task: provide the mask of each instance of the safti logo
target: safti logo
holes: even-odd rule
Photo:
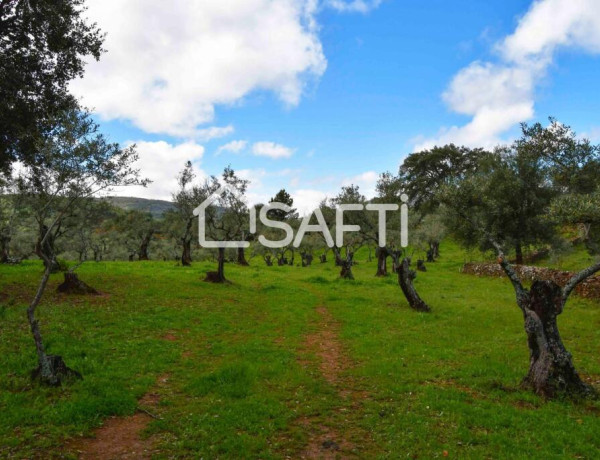
[[[322,212],[319,208],[304,217],[295,236],[293,228],[288,223],[270,219],[266,214],[271,210],[281,210],[288,213],[293,209],[283,203],[272,202],[260,208],[259,217],[261,223],[267,227],[283,230],[287,236],[280,240],[269,240],[262,234],[258,236],[258,242],[268,248],[276,249],[285,247],[292,243],[294,247],[299,247],[306,233],[321,232],[328,247],[343,246],[344,233],[361,231],[361,226],[344,224],[344,211],[355,212],[365,211],[378,213],[378,231],[379,239],[378,244],[381,248],[386,246],[386,226],[388,213],[400,211],[400,247],[408,247],[408,196],[404,194],[401,197],[402,205],[394,204],[342,204],[336,207],[335,232],[335,242],[327,225]],[[251,244],[247,241],[206,241],[206,219],[205,210],[225,193],[230,193],[236,196],[240,201],[244,201],[235,188],[226,183],[199,205],[193,212],[199,219],[199,244],[206,248],[247,248]],[[256,234],[257,213],[255,207],[249,206],[249,233]],[[317,224],[309,224],[313,214],[317,220]]]

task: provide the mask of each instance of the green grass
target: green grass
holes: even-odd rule
[[[85,375],[82,381],[57,389],[32,386],[28,374],[35,365],[33,344],[25,318],[26,305],[42,272],[38,262],[0,267],[0,291],[9,295],[0,308],[0,458],[49,457],[61,453],[65,440],[91,434],[107,416],[134,414],[138,399],[151,389],[161,393],[160,418],[151,422],[145,435],[152,436],[163,457],[246,458],[297,458],[310,437],[299,421],[308,417],[352,440],[361,458],[438,458],[447,450],[450,458],[597,458],[600,447],[600,402],[545,401],[518,387],[529,363],[522,320],[511,286],[503,279],[478,278],[458,273],[466,255],[448,242],[441,247],[442,258],[417,277],[416,288],[433,309],[431,315],[411,312],[394,278],[374,278],[375,262],[367,263],[362,252],[354,269],[356,281],[339,280],[333,262],[306,267],[268,267],[254,258],[251,267],[225,266],[231,285],[211,285],[200,280],[213,264],[195,263],[193,267],[179,267],[167,262],[85,264],[78,270],[82,279],[109,295],[98,298],[62,297],[54,293],[61,276],[54,276],[38,313],[49,353],[62,354],[67,364]],[[562,336],[582,375],[600,381],[600,303],[573,297],[559,320]],[[343,380],[366,395],[354,403],[330,385],[319,372],[317,357],[304,346],[305,337],[318,327],[317,305],[325,305],[340,325],[340,340],[353,366],[344,371]],[[169,376],[167,385],[156,387],[158,376]]]

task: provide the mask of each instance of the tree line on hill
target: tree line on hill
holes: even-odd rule
[[[43,261],[44,271],[26,312],[39,361],[33,376],[53,386],[78,373],[68,368],[60,356],[47,354],[36,312],[52,272],[64,271],[63,291],[93,292],[74,272],[87,259],[126,258],[131,261],[149,259],[153,250],[157,258],[178,259],[182,265],[190,265],[196,256],[215,256],[217,270],[206,274],[206,281],[225,283],[226,250],[206,251],[195,247],[194,238],[198,230],[194,208],[226,184],[228,188],[206,212],[206,237],[218,241],[240,240],[252,243],[248,251],[239,247],[232,256],[241,266],[257,255],[268,265],[311,265],[316,257],[324,264],[330,252],[342,278],[352,280],[355,250],[366,246],[376,261],[373,276],[387,276],[389,259],[408,304],[420,311],[431,310],[415,290],[412,257],[422,255],[418,268],[440,256],[440,241],[448,234],[466,246],[495,252],[499,263],[514,287],[517,305],[523,314],[531,365],[525,382],[540,394],[551,397],[559,393],[590,395],[595,391],[580,378],[560,337],[556,320],[577,285],[600,270],[599,262],[574,275],[563,287],[551,281],[536,280],[527,288],[520,280],[509,257],[520,265],[527,249],[543,247],[558,248],[565,246],[564,226],[576,228],[590,253],[599,253],[600,193],[600,147],[576,136],[569,127],[551,119],[547,126],[522,124],[522,135],[513,143],[490,150],[449,145],[409,154],[397,173],[383,172],[377,184],[377,196],[367,200],[356,185],[344,186],[336,196],[322,202],[312,217],[335,229],[337,207],[346,204],[403,203],[403,193],[409,198],[411,249],[400,248],[399,219],[388,220],[386,244],[381,246],[377,213],[347,212],[344,223],[362,228],[331,248],[325,233],[310,233],[297,247],[289,237],[287,246],[273,251],[255,242],[247,219],[251,211],[266,212],[268,219],[299,229],[302,222],[287,191],[281,190],[271,201],[287,203],[289,212],[257,205],[251,210],[243,199],[249,183],[227,166],[220,177],[196,180],[190,163],[186,163],[174,184],[173,207],[159,220],[138,211],[122,211],[97,198],[117,186],[142,185],[149,183],[135,166],[138,156],[135,145],[125,148],[106,140],[86,110],[68,91],[68,82],[84,73],[84,58],[100,58],[103,36],[99,29],[85,20],[83,0],[65,0],[58,5],[47,0],[34,1],[0,1],[0,161],[2,196],[0,203],[0,259],[5,262],[34,255]],[[259,226],[256,233],[272,240],[280,240],[287,229]],[[76,254],[77,263],[69,267],[60,261],[59,255]]]

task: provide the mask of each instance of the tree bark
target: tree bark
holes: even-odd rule
[[[590,395],[594,393],[594,389],[582,381],[573,364],[571,355],[563,345],[558,329],[556,318],[562,311],[564,307],[561,287],[552,281],[534,281],[526,299],[522,300],[525,326],[530,354],[530,364],[528,373],[523,382],[524,385],[531,388],[538,394],[551,399],[559,393]]]
[[[49,268],[51,275],[60,271],[60,267],[54,256],[54,238],[50,233],[42,245],[43,237],[48,233],[49,229],[46,225],[42,225],[40,229],[40,235],[36,244],[35,252],[43,261],[45,268]]]
[[[340,253],[340,249],[336,246],[335,246],[332,248],[334,253],[335,259],[335,266],[342,266],[343,264],[343,260]]]
[[[192,261],[191,250],[191,240],[188,238],[183,237],[182,242],[182,249],[181,264],[184,266],[190,266]]]
[[[354,280],[354,275],[353,277],[352,269],[354,253],[351,251],[347,251],[346,258],[341,260],[341,267],[340,278]]]
[[[51,273],[51,264],[47,264],[43,275],[34,298],[31,302],[27,310],[27,314],[28,320],[34,341],[38,358],[38,367],[31,373],[32,380],[37,380],[43,384],[54,386],[60,385],[64,379],[72,377],[82,379],[81,374],[67,367],[61,357],[56,355],[47,355],[43,343],[41,332],[39,327],[39,323],[35,317],[35,311],[41,300]]]
[[[217,258],[218,268],[216,272],[208,272],[206,275],[205,281],[209,282],[218,283],[223,283],[227,282],[224,274],[225,254],[225,248],[218,248],[218,256]]]
[[[240,247],[241,248],[237,248],[237,263],[242,266],[249,266],[249,264],[245,257],[245,249]]]
[[[552,398],[560,394],[571,396],[589,396],[597,394],[593,388],[581,380],[574,366],[571,355],[566,349],[560,337],[556,318],[562,312],[570,294],[578,284],[594,273],[600,270],[600,264],[596,264],[574,275],[563,288],[551,280],[537,280],[533,282],[530,290],[525,289],[513,268],[504,258],[500,251],[499,262],[512,283],[516,293],[517,304],[524,314],[524,323],[530,355],[530,363],[528,372],[523,381],[524,386],[532,388],[534,392],[547,398]]]
[[[154,230],[150,230],[145,236],[143,239],[139,249],[139,260],[149,260],[148,252],[148,248],[151,240],[154,233]]]
[[[416,277],[416,272],[410,269],[408,258],[404,258],[399,266],[398,273],[398,282],[411,308],[421,312],[430,312],[431,310],[429,306],[422,300],[414,287],[413,282]]]
[[[387,258],[389,254],[387,247],[379,247],[376,249],[377,261],[377,270],[375,276],[379,277],[388,276],[387,269]]]

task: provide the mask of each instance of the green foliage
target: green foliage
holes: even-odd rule
[[[83,0],[67,0],[58,2],[49,0],[16,0],[0,2],[0,67],[2,71],[0,82],[0,170],[8,170],[13,160],[29,162],[38,162],[39,139],[53,129],[54,117],[77,106],[77,102],[68,92],[68,84],[72,80],[83,75],[85,57],[98,59],[102,51],[103,36],[95,24],[90,24],[85,18]]]

